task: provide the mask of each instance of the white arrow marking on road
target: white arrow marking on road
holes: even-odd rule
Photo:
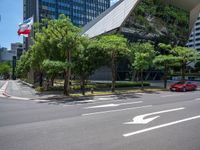
[[[122,135],[125,137],[127,137],[139,134],[153,130],[165,127],[170,126],[184,122],[192,120],[199,119],[200,118],[200,114],[199,116],[195,116],[190,118],[186,118],[181,120],[176,121],[164,124],[152,127],[141,130],[140,130],[133,132],[125,134]]]
[[[145,114],[143,115],[141,115],[134,117],[132,122],[127,122],[123,124],[146,124],[154,120],[159,117],[161,116],[156,116],[151,118],[145,119],[144,118],[151,115],[155,115],[169,112],[172,112],[185,109],[184,107],[180,108],[179,108],[167,110],[157,112]]]
[[[133,104],[141,103],[144,101],[137,101],[137,102],[123,103],[115,104],[111,103],[111,104],[100,105],[96,106],[86,107],[85,109],[99,108],[113,107],[118,107],[119,106]]]

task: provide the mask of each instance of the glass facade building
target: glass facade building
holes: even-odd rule
[[[110,7],[110,0],[23,0],[23,12],[24,20],[33,16],[34,16],[34,22],[40,22],[42,18],[57,19],[60,14],[64,14],[69,17],[74,25],[79,26],[83,26],[92,20],[103,12],[108,8]],[[31,39],[29,38],[24,38],[24,42],[25,50],[27,50],[29,45],[31,44]]]
[[[110,7],[110,0],[24,0],[24,19],[26,19],[34,15],[35,21],[39,21],[43,18],[56,19],[60,14],[64,14],[70,18],[73,24],[77,25],[78,26],[83,26],[92,20],[97,16],[103,12],[108,8]]]
[[[200,13],[199,16],[195,24],[195,27],[194,27],[188,42],[187,45],[188,47],[198,50],[200,53]]]

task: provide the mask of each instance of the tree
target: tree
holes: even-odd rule
[[[195,71],[199,73],[200,71],[200,61],[198,60],[199,61],[195,64],[194,68],[195,66]]]
[[[54,61],[47,59],[43,61],[42,66],[43,69],[47,75],[48,81],[50,78],[51,82],[51,86],[55,85],[54,84],[54,80],[57,75],[63,73],[68,64],[67,64],[64,62],[58,61]]]
[[[115,86],[116,76],[116,72],[117,66],[116,65],[117,59],[119,56],[128,54],[129,50],[127,47],[127,39],[126,39],[120,35],[105,35],[101,37],[100,37],[99,41],[101,44],[101,46],[105,53],[107,53],[108,58],[111,58],[112,77],[112,86],[111,88],[112,92],[115,92]]]
[[[30,67],[31,63],[31,55],[32,51],[30,50],[26,52],[25,52],[21,55],[20,60],[17,61],[16,69],[16,73],[18,77],[24,78],[26,77],[28,72],[29,72],[31,65]]]
[[[0,74],[4,76],[5,80],[7,78],[9,78],[11,71],[11,66],[9,62],[5,61],[1,63],[0,64]]]
[[[185,79],[186,66],[193,62],[197,62],[197,60],[198,60],[200,56],[198,52],[198,51],[195,50],[190,48],[178,46],[172,49],[172,51],[173,55],[176,56],[176,57],[180,64],[181,68],[181,72],[182,80],[186,80]]]
[[[42,64],[45,59],[47,59],[55,61],[59,60],[60,61],[65,61],[67,65],[68,64],[65,70],[64,94],[69,95],[70,86],[69,83],[71,74],[71,70],[72,62],[71,58],[76,49],[79,44],[80,33],[80,29],[72,24],[69,19],[69,18],[64,15],[60,15],[58,19],[50,20],[44,19],[41,24],[36,24],[35,31],[36,31],[34,40],[33,41],[33,46],[31,47],[32,51],[31,66],[40,73],[40,87],[42,84],[42,78],[43,74],[42,69]]]
[[[159,55],[157,55],[153,61],[153,62],[157,68],[160,68],[164,70],[164,74],[163,78],[164,82],[164,88],[167,88],[167,78],[169,70],[170,67],[176,65],[177,61],[176,57],[171,54],[171,52],[172,46],[170,45],[168,45],[161,43],[158,45],[161,51]]]
[[[76,53],[73,58],[73,72],[80,78],[81,84],[81,90],[83,95],[85,95],[85,85],[86,81],[90,75],[92,75],[95,71],[98,68],[103,64],[105,64],[105,59],[104,52],[101,48],[100,50],[100,44],[97,40],[89,39],[86,37],[82,37],[80,41],[80,45],[76,52]]]
[[[131,51],[132,55],[131,59],[132,65],[135,70],[140,71],[141,75],[141,81],[142,83],[141,86],[142,91],[144,87],[143,84],[143,71],[148,69],[152,66],[154,57],[155,57],[155,53],[154,48],[150,43],[134,43],[136,44],[132,44]]]
[[[70,87],[70,83],[69,85],[71,74],[71,70],[72,62],[71,57],[72,59],[72,53],[74,53],[77,48],[79,44],[80,34],[80,29],[72,24],[69,19],[65,16],[61,14],[57,20],[52,20],[48,21],[48,25],[47,29],[45,33],[49,35],[50,35],[50,42],[58,41],[57,42],[57,46],[62,53],[65,57],[65,60],[67,64],[69,64],[65,71],[64,91],[65,96],[66,95],[69,95]]]

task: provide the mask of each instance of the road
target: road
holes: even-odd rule
[[[85,101],[74,102],[31,100],[18,100],[0,97],[0,149],[3,150],[134,150],[200,150],[200,144],[200,95],[198,90],[194,92],[178,93],[172,92],[144,93],[125,95],[98,97]]]

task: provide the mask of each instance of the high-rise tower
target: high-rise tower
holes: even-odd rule
[[[64,14],[69,17],[74,25],[79,26],[83,26],[92,20],[100,14],[110,7],[110,0],[24,0],[23,4],[24,10],[24,20],[33,16],[34,16],[34,22],[41,21],[42,17],[43,18],[55,19],[58,18],[59,14]],[[31,40],[26,38],[24,41],[25,46],[26,50]]]

